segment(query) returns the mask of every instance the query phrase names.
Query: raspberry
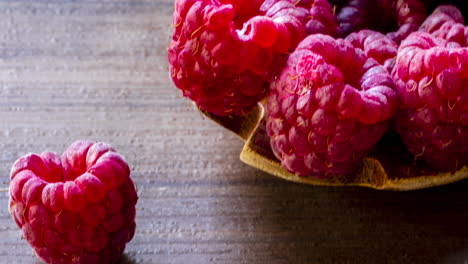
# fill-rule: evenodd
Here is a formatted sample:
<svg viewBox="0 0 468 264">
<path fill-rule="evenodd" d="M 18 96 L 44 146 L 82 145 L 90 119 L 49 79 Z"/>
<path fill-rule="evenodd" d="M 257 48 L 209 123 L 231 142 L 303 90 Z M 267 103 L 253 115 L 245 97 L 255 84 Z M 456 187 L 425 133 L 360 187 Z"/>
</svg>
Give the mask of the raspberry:
<svg viewBox="0 0 468 264">
<path fill-rule="evenodd" d="M 349 0 L 339 11 L 337 17 L 341 28 L 345 36 L 353 32 L 356 32 L 362 29 L 370 29 L 382 32 L 390 32 L 386 35 L 398 45 L 409 33 L 417 30 L 426 17 L 426 7 L 423 0 Z"/>
<path fill-rule="evenodd" d="M 234 114 L 241 115 L 254 106 L 259 100 L 267 95 L 271 78 L 280 70 L 286 59 L 286 54 L 294 49 L 299 42 L 309 33 L 319 31 L 324 33 L 335 34 L 338 28 L 330 5 L 324 0 L 297 1 L 293 0 L 269 0 L 265 1 L 235 0 L 227 1 L 205 0 L 176 0 L 175 5 L 174 21 L 175 27 L 173 37 L 168 49 L 168 57 L 171 75 L 174 83 L 187 97 L 196 102 L 198 106 L 208 112 L 223 116 Z"/>
<path fill-rule="evenodd" d="M 358 168 L 363 156 L 367 154 L 386 131 L 397 107 L 397 97 L 391 77 L 387 70 L 372 58 L 368 58 L 361 49 L 356 48 L 347 41 L 320 34 L 314 34 L 304 39 L 290 56 L 285 67 L 276 81 L 272 83 L 271 92 L 267 108 L 267 131 L 271 139 L 271 146 L 276 156 L 287 170 L 300 175 L 312 175 L 318 177 L 325 177 L 331 174 L 346 174 Z"/>
<path fill-rule="evenodd" d="M 348 41 L 355 47 L 364 50 L 367 56 L 372 58 L 384 66 L 390 73 L 393 68 L 398 48 L 397 44 L 382 33 L 370 30 L 362 30 L 358 32 L 352 33 L 344 39 Z"/>
<path fill-rule="evenodd" d="M 337 19 L 344 36 L 346 36 L 351 33 L 358 31 L 364 28 L 368 28 L 371 19 L 370 12 L 375 10 L 373 7 L 373 0 L 350 0 L 340 9 L 337 15 Z"/>
<path fill-rule="evenodd" d="M 445 40 L 455 42 L 465 47 L 467 43 L 468 31 L 464 25 L 464 19 L 459 9 L 454 6 L 450 5 L 443 5 L 436 8 L 432 14 L 428 17 L 420 27 L 420 31 L 430 33 L 434 36 L 445 39 Z"/>
<path fill-rule="evenodd" d="M 14 164 L 11 171 L 11 179 L 9 191 L 10 197 L 10 212 L 17 225 L 22 229 L 23 235 L 28 242 L 34 249 L 37 256 L 48 263 L 112 263 L 119 259 L 123 253 L 126 243 L 133 238 L 135 230 L 135 206 L 138 199 L 133 182 L 130 177 L 129 167 L 122 157 L 108 144 L 88 141 L 77 141 L 70 146 L 61 157 L 51 152 L 44 152 L 40 155 L 28 154 L 18 159 Z"/>
<path fill-rule="evenodd" d="M 299 4 L 306 8 L 310 7 L 310 19 L 306 25 L 306 31 L 307 35 L 320 33 L 329 35 L 337 37 L 341 35 L 341 30 L 338 25 L 338 21 L 336 19 L 333 8 L 327 0 L 310 0 L 306 1 L 302 0 Z"/>
<path fill-rule="evenodd" d="M 454 171 L 468 164 L 468 50 L 462 28 L 462 24 L 456 23 L 462 17 L 451 7 L 444 6 L 438 9 L 426 20 L 421 28 L 427 32 L 415 32 L 402 42 L 398 52 L 396 65 L 392 74 L 395 80 L 400 101 L 400 107 L 396 119 L 396 128 L 415 158 L 424 160 L 436 170 Z"/>
<path fill-rule="evenodd" d="M 416 31 L 424 21 L 427 15 L 424 0 L 402 0 L 390 1 L 382 0 L 383 3 L 387 3 L 387 5 L 382 5 L 383 10 L 390 6 L 390 4 L 394 5 L 395 7 L 397 22 L 399 26 L 398 30 L 394 32 L 388 33 L 387 36 L 398 44 L 404 39 L 412 32 Z"/>
</svg>

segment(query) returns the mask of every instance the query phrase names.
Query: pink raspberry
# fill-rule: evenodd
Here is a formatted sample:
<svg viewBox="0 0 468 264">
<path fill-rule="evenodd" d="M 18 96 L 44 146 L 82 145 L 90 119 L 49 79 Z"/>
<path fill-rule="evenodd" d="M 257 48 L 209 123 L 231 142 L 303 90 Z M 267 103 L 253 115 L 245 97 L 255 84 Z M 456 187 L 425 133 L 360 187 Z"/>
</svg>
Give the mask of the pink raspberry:
<svg viewBox="0 0 468 264">
<path fill-rule="evenodd" d="M 70 146 L 61 157 L 54 153 L 44 152 L 40 155 L 28 154 L 18 159 L 14 164 L 11 171 L 11 179 L 9 191 L 10 197 L 10 212 L 17 225 L 22 229 L 23 236 L 34 249 L 37 256 L 48 263 L 81 263 L 85 264 L 100 263 L 112 263 L 119 259 L 125 248 L 126 243 L 133 238 L 135 231 L 135 206 L 138 199 L 134 184 L 130 176 L 130 170 L 126 162 L 112 147 L 105 143 L 96 143 L 89 141 L 77 141 Z"/>
<path fill-rule="evenodd" d="M 398 45 L 384 34 L 371 30 L 362 30 L 358 32 L 352 33 L 344 39 L 348 41 L 355 47 L 364 50 L 367 56 L 374 59 L 379 63 L 384 66 L 390 73 L 394 65 L 397 53 Z"/>
<path fill-rule="evenodd" d="M 362 50 L 354 47 L 347 41 L 320 34 L 316 34 L 308 37 L 298 45 L 296 51 L 291 54 L 285 67 L 272 86 L 267 108 L 267 131 L 271 139 L 271 146 L 275 154 L 285 168 L 293 173 L 323 177 L 332 174 L 346 174 L 357 168 L 361 163 L 362 157 L 368 153 L 386 131 L 397 106 L 397 97 L 391 77 L 387 70 L 372 58 L 368 58 Z"/>
<path fill-rule="evenodd" d="M 302 0 L 295 2 L 299 5 L 310 10 L 310 16 L 308 21 L 305 26 L 307 35 L 320 33 L 329 35 L 337 37 L 341 35 L 342 33 L 335 15 L 334 9 L 327 0 Z"/>
<path fill-rule="evenodd" d="M 254 106 L 259 100 L 267 95 L 271 78 L 282 68 L 287 56 L 308 33 L 319 31 L 324 33 L 335 34 L 338 28 L 330 5 L 324 0 L 307 0 L 302 1 L 288 0 L 228 0 L 224 1 L 210 0 L 176 0 L 174 18 L 175 29 L 168 51 L 168 57 L 172 79 L 176 86 L 188 97 L 194 101 L 205 111 L 218 115 L 242 114 Z"/>
<path fill-rule="evenodd" d="M 396 126 L 399 133 L 416 159 L 423 159 L 432 167 L 439 170 L 454 171 L 468 164 L 468 48 L 466 42 L 466 27 L 455 21 L 461 21 L 461 15 L 452 7 L 443 6 L 439 8 L 426 20 L 421 28 L 424 32 L 415 32 L 403 41 L 398 51 L 397 62 L 392 74 L 394 78 L 401 104 L 396 119 Z"/>
<path fill-rule="evenodd" d="M 450 5 L 443 5 L 436 8 L 432 14 L 428 17 L 420 27 L 420 31 L 430 33 L 434 36 L 440 38 L 447 40 L 445 41 L 455 42 L 463 46 L 466 46 L 468 39 L 468 29 L 464 25 L 464 19 L 459 9 L 454 6 Z"/>
</svg>

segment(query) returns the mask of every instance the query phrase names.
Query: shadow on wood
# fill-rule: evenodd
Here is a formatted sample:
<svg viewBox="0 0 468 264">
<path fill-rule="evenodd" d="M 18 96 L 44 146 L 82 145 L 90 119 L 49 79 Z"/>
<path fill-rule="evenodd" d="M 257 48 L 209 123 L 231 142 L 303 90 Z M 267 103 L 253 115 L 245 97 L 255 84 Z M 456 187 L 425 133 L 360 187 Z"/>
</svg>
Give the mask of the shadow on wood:
<svg viewBox="0 0 468 264">
<path fill-rule="evenodd" d="M 255 199 L 244 199 L 245 211 L 255 214 L 245 218 L 240 216 L 246 231 L 242 252 L 247 256 L 252 254 L 257 257 L 257 262 L 264 259 L 278 263 L 461 263 L 468 246 L 468 210 L 467 181 L 441 187 L 411 192 L 382 192 L 364 188 L 352 187 L 314 187 L 286 182 L 274 179 L 263 173 L 259 173 L 257 185 L 262 187 Z M 239 197 L 249 196 L 247 192 L 240 191 Z M 254 229 L 254 236 L 248 232 L 251 225 Z"/>
<path fill-rule="evenodd" d="M 124 254 L 121 258 L 119 262 L 117 263 L 122 264 L 136 264 L 137 262 L 131 257 L 126 254 Z"/>
</svg>

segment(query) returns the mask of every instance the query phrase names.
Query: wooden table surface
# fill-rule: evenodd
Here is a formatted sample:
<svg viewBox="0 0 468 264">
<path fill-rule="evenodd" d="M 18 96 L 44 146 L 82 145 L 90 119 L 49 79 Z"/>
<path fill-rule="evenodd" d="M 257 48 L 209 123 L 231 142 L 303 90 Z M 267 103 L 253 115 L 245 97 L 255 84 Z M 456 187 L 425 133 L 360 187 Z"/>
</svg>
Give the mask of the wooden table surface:
<svg viewBox="0 0 468 264">
<path fill-rule="evenodd" d="M 461 182 L 443 187 L 403 193 L 354 188 L 313 187 L 286 182 L 249 167 L 238 161 L 243 143 L 235 136 L 202 117 L 171 83 L 167 73 L 166 50 L 171 31 L 172 0 L 1 0 L 0 6 L 0 172 L 2 185 L 0 195 L 0 263 L 39 263 L 8 213 L 8 194 L 9 170 L 15 159 L 28 152 L 40 152 L 46 149 L 60 153 L 76 139 L 102 140 L 115 145 L 131 165 L 140 198 L 137 208 L 137 231 L 134 239 L 128 244 L 122 263 L 403 263 L 468 263 L 468 182 Z"/>
</svg>

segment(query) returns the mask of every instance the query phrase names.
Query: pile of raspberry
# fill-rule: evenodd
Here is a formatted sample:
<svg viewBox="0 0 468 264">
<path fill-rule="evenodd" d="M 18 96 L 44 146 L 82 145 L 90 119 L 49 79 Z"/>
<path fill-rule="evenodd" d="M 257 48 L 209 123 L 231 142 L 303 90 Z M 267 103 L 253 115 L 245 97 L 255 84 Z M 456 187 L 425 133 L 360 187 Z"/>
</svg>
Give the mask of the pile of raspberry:
<svg viewBox="0 0 468 264">
<path fill-rule="evenodd" d="M 464 24 L 463 14 L 457 7 L 432 1 L 415 0 L 257 0 L 176 0 L 174 22 L 175 30 L 168 51 L 171 76 L 176 86 L 203 110 L 219 116 L 244 115 L 261 100 L 267 98 L 266 126 L 272 150 L 285 169 L 297 175 L 325 178 L 335 175 L 347 175 L 360 168 L 362 160 L 388 131 L 397 131 L 416 160 L 422 160 L 435 169 L 443 171 L 455 171 L 468 164 L 468 28 Z"/>
</svg>

